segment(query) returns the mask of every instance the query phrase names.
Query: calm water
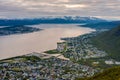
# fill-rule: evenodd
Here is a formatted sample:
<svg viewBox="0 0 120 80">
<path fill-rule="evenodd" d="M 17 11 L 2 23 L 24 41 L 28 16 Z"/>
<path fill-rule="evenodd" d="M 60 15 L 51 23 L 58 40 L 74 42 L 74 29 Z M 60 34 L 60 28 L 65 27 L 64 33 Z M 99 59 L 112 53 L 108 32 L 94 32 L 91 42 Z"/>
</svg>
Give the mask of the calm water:
<svg viewBox="0 0 120 80">
<path fill-rule="evenodd" d="M 91 31 L 95 31 L 94 30 L 89 28 L 77 27 L 77 24 L 46 24 L 42 25 L 36 25 L 33 27 L 38 27 L 42 29 L 44 29 L 44 30 L 37 32 L 25 34 L 13 35 L 8 36 L 4 36 L 0 37 L 0 59 L 2 59 L 15 56 L 26 54 L 34 52 L 39 52 L 41 53 L 47 50 L 55 49 L 56 47 L 56 43 L 60 41 L 60 38 L 65 37 L 72 37 L 80 35 L 91 32 Z"/>
</svg>

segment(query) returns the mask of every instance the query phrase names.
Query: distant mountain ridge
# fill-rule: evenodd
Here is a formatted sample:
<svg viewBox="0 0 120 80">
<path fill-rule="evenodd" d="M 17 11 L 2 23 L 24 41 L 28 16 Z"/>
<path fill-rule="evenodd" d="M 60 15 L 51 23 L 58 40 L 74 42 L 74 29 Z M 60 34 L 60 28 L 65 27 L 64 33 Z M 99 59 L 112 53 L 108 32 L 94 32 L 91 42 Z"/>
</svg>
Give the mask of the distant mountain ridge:
<svg viewBox="0 0 120 80">
<path fill-rule="evenodd" d="M 21 25 L 29 25 L 44 24 L 63 24 L 78 23 L 95 23 L 102 22 L 106 22 L 106 20 L 94 17 L 86 17 L 74 16 L 76 17 L 68 16 L 65 16 L 61 17 L 44 17 L 32 19 L 0 19 L 0 26 L 6 26 Z"/>
<path fill-rule="evenodd" d="M 88 23 L 84 25 L 81 26 L 86 27 L 88 27 L 98 29 L 110 29 L 114 28 L 114 27 L 119 25 L 120 23 L 120 21 L 106 21 L 108 22 L 104 22 L 94 23 Z"/>
</svg>

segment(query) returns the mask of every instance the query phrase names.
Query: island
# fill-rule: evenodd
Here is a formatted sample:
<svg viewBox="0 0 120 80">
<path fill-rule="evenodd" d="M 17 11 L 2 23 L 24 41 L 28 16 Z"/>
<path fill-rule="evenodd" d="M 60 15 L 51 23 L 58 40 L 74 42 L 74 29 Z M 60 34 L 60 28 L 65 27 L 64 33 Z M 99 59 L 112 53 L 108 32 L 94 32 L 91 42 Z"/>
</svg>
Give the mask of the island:
<svg viewBox="0 0 120 80">
<path fill-rule="evenodd" d="M 42 30 L 42 29 L 37 28 L 33 27 L 29 27 L 24 25 L 16 25 L 12 26 L 4 27 L 0 28 L 0 36 L 10 35 L 17 34 L 21 34 L 34 32 Z"/>
</svg>

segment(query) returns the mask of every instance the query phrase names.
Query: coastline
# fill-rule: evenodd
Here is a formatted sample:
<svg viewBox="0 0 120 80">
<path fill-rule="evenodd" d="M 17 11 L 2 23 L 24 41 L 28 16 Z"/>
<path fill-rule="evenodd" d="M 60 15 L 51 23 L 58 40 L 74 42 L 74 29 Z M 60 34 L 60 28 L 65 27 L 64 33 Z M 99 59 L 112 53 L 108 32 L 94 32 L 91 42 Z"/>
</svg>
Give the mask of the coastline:
<svg viewBox="0 0 120 80">
<path fill-rule="evenodd" d="M 91 31 L 95 31 L 94 30 L 89 28 L 79 27 L 75 25 L 71 27 L 70 25 L 66 26 L 68 25 L 62 25 L 56 28 L 56 26 L 57 26 L 59 25 L 54 26 L 56 25 L 49 25 L 54 27 L 50 28 L 48 28 L 50 26 L 46 25 L 42 25 L 46 27 L 47 27 L 46 29 L 39 32 L 29 33 L 30 34 L 14 35 L 3 37 L 5 36 L 1 37 L 0 38 L 0 49 L 1 53 L 0 55 L 1 55 L 0 59 L 3 59 L 16 56 L 23 55 L 30 53 L 35 52 L 41 53 L 45 51 L 55 49 L 57 45 L 56 46 L 57 42 L 61 41 L 60 38 L 68 37 L 72 37 L 81 35 L 86 33 L 90 33 Z M 41 26 L 40 27 L 41 29 Z"/>
</svg>

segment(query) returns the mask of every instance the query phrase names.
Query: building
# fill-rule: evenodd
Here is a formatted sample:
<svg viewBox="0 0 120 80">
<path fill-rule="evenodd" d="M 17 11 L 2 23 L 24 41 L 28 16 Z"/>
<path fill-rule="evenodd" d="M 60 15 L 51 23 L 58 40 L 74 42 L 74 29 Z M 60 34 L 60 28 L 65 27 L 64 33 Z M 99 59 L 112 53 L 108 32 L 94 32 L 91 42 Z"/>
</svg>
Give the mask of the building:
<svg viewBox="0 0 120 80">
<path fill-rule="evenodd" d="M 60 42 L 58 43 L 57 44 L 57 50 L 60 52 L 62 52 L 66 50 L 66 42 Z"/>
</svg>

